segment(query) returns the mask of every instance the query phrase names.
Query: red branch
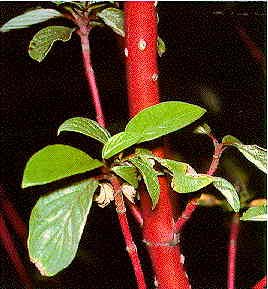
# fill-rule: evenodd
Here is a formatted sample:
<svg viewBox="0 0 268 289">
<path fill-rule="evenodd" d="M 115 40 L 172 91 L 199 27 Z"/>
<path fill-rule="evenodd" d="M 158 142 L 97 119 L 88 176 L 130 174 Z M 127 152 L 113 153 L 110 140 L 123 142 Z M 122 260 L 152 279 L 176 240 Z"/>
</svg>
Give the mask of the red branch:
<svg viewBox="0 0 268 289">
<path fill-rule="evenodd" d="M 266 289 L 267 285 L 267 276 L 264 276 L 263 279 L 262 279 L 251 289 Z"/>
<path fill-rule="evenodd" d="M 138 112 L 146 108 L 159 103 L 158 84 L 157 80 L 158 76 L 156 42 L 157 44 L 157 22 L 154 2 L 146 1 L 127 1 L 125 4 L 125 20 L 126 42 L 126 61 L 128 85 L 128 91 L 129 111 L 131 117 L 135 116 Z M 184 288 L 182 289 L 191 288 L 182 265 L 179 247 L 174 240 L 174 223 L 172 213 L 172 207 L 170 199 L 170 189 L 168 181 L 165 177 L 159 177 L 160 187 L 161 191 L 159 201 L 155 209 L 151 210 L 152 204 L 147 192 L 140 192 L 141 201 L 142 215 L 144 221 L 143 234 L 151 258 L 159 289 L 167 288 L 171 289 Z M 154 149 L 154 153 L 159 155 L 164 156 L 163 148 Z"/>
<path fill-rule="evenodd" d="M 137 249 L 132 237 L 129 227 L 126 214 L 126 209 L 125 207 L 120 183 L 117 177 L 112 177 L 111 180 L 112 185 L 114 189 L 114 196 L 116 208 L 121 228 L 125 241 L 127 247 L 126 248 L 127 250 L 133 266 L 139 289 L 145 289 L 147 288 L 145 282 L 144 277 L 139 258 L 137 253 Z"/>
<path fill-rule="evenodd" d="M 31 282 L 31 280 L 22 262 L 18 253 L 15 245 L 14 244 L 10 234 L 6 225 L 3 217 L 1 213 L 0 215 L 0 238 L 8 254 L 14 265 L 22 283 L 25 286 L 29 289 L 33 288 Z"/>
<path fill-rule="evenodd" d="M 0 206 L 3 211 L 3 212 L 10 223 L 14 228 L 16 232 L 24 244 L 25 246 L 27 243 L 28 231 L 25 224 L 17 212 L 11 201 L 7 198 L 5 194 L 4 189 L 1 185 L 0 187 L 0 200 L 1 206 Z"/>
<path fill-rule="evenodd" d="M 77 32 L 80 37 L 81 41 L 83 59 L 84 63 L 85 72 L 90 90 L 92 95 L 93 103 L 95 108 L 96 114 L 96 119 L 99 124 L 104 127 L 105 127 L 105 118 L 102 109 L 99 93 L 96 83 L 95 75 L 94 72 L 91 61 L 90 52 L 89 36 L 90 28 L 86 27 L 81 27 Z"/>
<path fill-rule="evenodd" d="M 232 218 L 230 233 L 229 245 L 228 254 L 228 289 L 235 289 L 235 275 L 236 269 L 235 271 L 236 262 L 237 244 L 237 240 L 239 232 L 239 227 L 240 219 L 239 214 L 235 214 Z"/>
</svg>

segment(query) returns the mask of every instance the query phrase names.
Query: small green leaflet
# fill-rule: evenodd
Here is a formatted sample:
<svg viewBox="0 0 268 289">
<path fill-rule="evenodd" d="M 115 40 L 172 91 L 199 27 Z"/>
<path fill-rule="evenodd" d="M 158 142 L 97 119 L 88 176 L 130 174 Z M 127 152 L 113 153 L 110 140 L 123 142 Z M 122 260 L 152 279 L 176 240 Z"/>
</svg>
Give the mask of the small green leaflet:
<svg viewBox="0 0 268 289">
<path fill-rule="evenodd" d="M 125 36 L 124 27 L 124 14 L 122 10 L 115 8 L 107 8 L 97 13 L 97 16 L 101 18 L 107 26 L 109 26 L 114 32 L 123 37 Z"/>
<path fill-rule="evenodd" d="M 34 35 L 34 36 L 30 43 L 29 47 L 28 52 L 31 58 L 39 62 L 43 61 L 52 47 L 54 42 L 60 40 L 64 42 L 65 42 L 71 39 L 72 33 L 77 28 L 71 28 L 63 26 L 49 26 L 47 27 L 42 29 Z"/>
<path fill-rule="evenodd" d="M 213 179 L 211 176 L 206 175 L 202 175 L 196 174 L 198 175 L 192 176 L 184 175 L 180 173 L 176 173 L 174 170 L 174 174 L 171 185 L 174 191 L 178 192 L 179 193 L 189 193 L 197 191 L 208 185 L 212 183 Z"/>
<path fill-rule="evenodd" d="M 111 157 L 125 149 L 137 143 L 137 142 L 140 137 L 141 136 L 135 135 L 133 135 L 126 132 L 121 132 L 111 137 L 104 146 L 102 152 L 102 157 L 105 159 L 107 159 Z"/>
<path fill-rule="evenodd" d="M 261 206 L 253 207 L 248 209 L 247 211 L 243 213 L 242 218 L 241 216 L 240 220 L 245 221 L 267 221 L 267 205 L 263 205 Z"/>
<path fill-rule="evenodd" d="M 128 165 L 123 165 L 121 166 L 113 166 L 111 170 L 126 181 L 135 188 L 139 187 L 138 186 L 138 182 L 137 171 L 135 167 Z"/>
<path fill-rule="evenodd" d="M 129 159 L 129 160 L 140 172 L 143 178 L 144 182 L 146 186 L 152 202 L 152 209 L 154 209 L 157 203 L 158 203 L 160 191 L 160 187 L 158 179 L 158 174 L 146 161 L 142 159 L 137 157 L 134 157 Z"/>
<path fill-rule="evenodd" d="M 161 58 L 162 56 L 166 51 L 166 47 L 164 42 L 158 35 L 157 42 L 157 48 L 158 54 Z"/>
<path fill-rule="evenodd" d="M 42 275 L 47 276 L 53 276 L 68 266 L 75 257 L 78 247 L 87 219 L 88 214 L 92 204 L 93 195 L 98 185 L 98 181 L 86 180 L 58 190 L 43 196 L 38 200 L 31 213 L 29 227 L 28 248 L 31 261 L 36 265 Z"/>
<path fill-rule="evenodd" d="M 81 117 L 75 117 L 65 121 L 63 124 L 61 124 L 58 130 L 58 135 L 63 131 L 68 131 L 77 132 L 93 138 L 105 144 L 111 136 L 109 132 L 104 128 L 97 123 L 97 122 L 87 118 Z"/>
<path fill-rule="evenodd" d="M 218 177 L 213 177 L 213 184 L 224 196 L 230 205 L 234 210 L 235 212 L 239 212 L 240 208 L 240 203 L 238 194 L 235 189 L 233 185 L 225 179 Z"/>
<path fill-rule="evenodd" d="M 254 164 L 261 170 L 265 173 L 267 173 L 267 150 L 256 145 L 245 145 L 241 143 L 238 139 L 232 136 L 228 135 L 222 139 L 222 143 L 226 143 L 226 145 L 230 145 L 236 147 L 248 160 Z"/>
<path fill-rule="evenodd" d="M 57 144 L 47 146 L 36 153 L 30 158 L 26 165 L 23 176 L 22 184 L 22 188 L 39 185 L 45 184 L 77 174 L 83 173 L 103 166 L 103 163 L 98 160 L 92 158 L 84 152 L 76 148 L 66 145 Z"/>
<path fill-rule="evenodd" d="M 168 101 L 150 107 L 145 109 L 140 112 L 133 118 L 129 122 L 126 127 L 125 131 L 128 133 L 140 136 L 139 143 L 155 139 L 162 136 L 180 129 L 190 124 L 202 116 L 206 111 L 206 110 L 198 106 L 182 102 L 176 101 Z"/>
<path fill-rule="evenodd" d="M 1 32 L 7 32 L 11 30 L 26 28 L 32 25 L 39 23 L 44 22 L 50 19 L 58 17 L 63 17 L 63 14 L 54 9 L 47 9 L 40 8 L 26 12 L 25 13 L 14 18 L 13 18 L 3 25 L 0 29 Z"/>
</svg>

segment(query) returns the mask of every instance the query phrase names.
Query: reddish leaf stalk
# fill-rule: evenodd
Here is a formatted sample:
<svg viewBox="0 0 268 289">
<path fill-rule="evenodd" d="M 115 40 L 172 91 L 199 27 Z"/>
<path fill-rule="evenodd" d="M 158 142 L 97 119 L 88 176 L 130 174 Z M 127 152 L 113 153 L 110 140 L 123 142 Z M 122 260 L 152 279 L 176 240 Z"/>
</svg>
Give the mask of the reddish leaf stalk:
<svg viewBox="0 0 268 289">
<path fill-rule="evenodd" d="M 263 279 L 262 279 L 251 289 L 266 289 L 267 285 L 267 276 L 264 276 Z"/>
<path fill-rule="evenodd" d="M 32 283 L 30 278 L 23 264 L 12 239 L 4 220 L 4 219 L 1 213 L 0 216 L 0 238 L 8 254 L 14 265 L 19 276 L 20 280 L 23 285 L 27 286 L 27 289 L 29 289 L 33 288 L 31 283 Z"/>
<path fill-rule="evenodd" d="M 129 1 L 125 3 L 125 18 L 127 69 L 129 110 L 131 117 L 135 116 L 138 112 L 146 108 L 159 103 L 158 85 L 157 80 L 158 76 L 156 43 L 157 37 L 157 24 L 154 2 L 144 1 Z M 172 205 L 170 199 L 170 189 L 168 181 L 165 177 L 159 177 L 160 187 L 161 191 L 159 201 L 155 209 L 151 210 L 152 204 L 147 192 L 141 192 L 141 198 L 142 216 L 144 221 L 143 232 L 144 240 L 147 245 L 149 254 L 151 258 L 159 289 L 167 289 L 190 288 L 190 285 L 181 263 L 181 257 L 179 247 L 174 237 L 174 223 L 172 213 Z M 163 148 L 158 148 L 153 151 L 160 156 L 164 156 Z"/>
<path fill-rule="evenodd" d="M 88 82 L 88 85 L 92 95 L 92 98 L 95 109 L 97 122 L 103 127 L 105 127 L 105 119 L 102 108 L 98 89 L 96 83 L 95 75 L 94 72 L 91 61 L 90 52 L 89 35 L 91 28 L 82 26 L 77 32 L 80 37 L 82 50 L 83 59 L 86 77 Z"/>
<path fill-rule="evenodd" d="M 124 202 L 120 183 L 117 177 L 112 177 L 111 180 L 112 185 L 114 189 L 114 196 L 116 208 L 117 213 L 121 228 L 125 241 L 127 247 L 126 248 L 127 250 L 132 263 L 136 278 L 138 286 L 139 289 L 145 289 L 147 288 L 145 282 L 144 277 L 139 258 L 137 253 L 137 249 L 132 237 L 129 227 L 126 214 L 126 208 Z"/>
<path fill-rule="evenodd" d="M 239 232 L 239 227 L 240 219 L 239 214 L 235 214 L 232 218 L 230 233 L 229 245 L 228 254 L 228 289 L 235 289 L 235 275 L 236 271 L 235 268 L 236 262 L 237 244 L 237 240 Z"/>
<path fill-rule="evenodd" d="M 0 186 L 0 200 L 1 206 L 0 206 L 3 211 L 3 212 L 10 223 L 14 228 L 21 240 L 26 246 L 27 242 L 27 235 L 28 235 L 27 231 L 28 231 L 25 224 L 20 217 L 17 212 L 11 201 L 7 198 L 4 192 L 4 190 L 2 186 Z"/>
</svg>

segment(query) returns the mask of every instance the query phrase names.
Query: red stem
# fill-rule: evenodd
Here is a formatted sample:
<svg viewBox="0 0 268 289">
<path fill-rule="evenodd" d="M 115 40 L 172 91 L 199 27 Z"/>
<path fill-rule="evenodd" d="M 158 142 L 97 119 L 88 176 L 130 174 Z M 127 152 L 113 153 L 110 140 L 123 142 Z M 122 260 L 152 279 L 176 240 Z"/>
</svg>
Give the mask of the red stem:
<svg viewBox="0 0 268 289">
<path fill-rule="evenodd" d="M 235 214 L 232 218 L 231 227 L 229 244 L 228 257 L 228 289 L 235 289 L 235 268 L 236 262 L 237 244 L 237 240 L 239 232 L 239 227 L 240 219 L 239 214 Z"/>
<path fill-rule="evenodd" d="M 141 215 L 141 213 L 138 207 L 134 204 L 127 200 L 127 204 L 133 216 L 137 222 L 140 226 L 141 228 L 143 225 L 143 219 Z"/>
<path fill-rule="evenodd" d="M 29 289 L 33 288 L 31 282 L 31 280 L 22 262 L 18 253 L 15 245 L 14 244 L 10 234 L 6 225 L 3 217 L 1 213 L 0 216 L 0 238 L 9 256 L 13 263 L 20 278 L 21 282 L 23 285 L 27 286 L 27 289 Z"/>
<path fill-rule="evenodd" d="M 132 237 L 129 227 L 126 214 L 126 210 L 124 202 L 120 183 L 117 177 L 115 177 L 115 176 L 111 178 L 111 182 L 115 192 L 114 196 L 116 208 L 117 213 L 121 228 L 125 241 L 127 247 L 126 248 L 127 250 L 132 263 L 136 278 L 138 286 L 139 289 L 145 289 L 147 288 L 145 282 L 144 277 L 139 258 L 137 253 L 137 249 Z"/>
<path fill-rule="evenodd" d="M 156 42 L 157 38 L 157 22 L 154 2 L 146 1 L 127 1 L 125 4 L 125 28 L 126 34 L 127 66 L 129 112 L 131 117 L 135 116 L 138 112 L 146 108 L 159 103 L 158 84 L 157 79 L 158 74 Z M 140 192 L 141 200 L 142 214 L 144 222 L 143 231 L 143 235 L 151 258 L 159 289 L 164 289 L 191 288 L 182 265 L 179 247 L 174 240 L 174 223 L 172 213 L 172 207 L 170 199 L 170 187 L 168 181 L 165 177 L 159 177 L 160 187 L 161 191 L 159 201 L 155 209 L 151 209 L 152 204 L 147 192 Z M 163 148 L 154 149 L 154 153 L 159 155 L 164 156 Z"/>
<path fill-rule="evenodd" d="M 0 198 L 1 208 L 6 216 L 6 217 L 11 224 L 14 228 L 16 232 L 19 236 L 22 241 L 26 246 L 27 243 L 28 231 L 25 224 L 20 217 L 17 212 L 12 203 L 9 201 L 4 192 L 4 189 L 1 185 L 0 188 Z"/>
<path fill-rule="evenodd" d="M 82 27 L 77 32 L 80 37 L 82 50 L 83 59 L 86 77 L 87 79 L 89 88 L 91 92 L 96 114 L 96 119 L 99 124 L 104 127 L 106 127 L 105 122 L 105 118 L 102 109 L 102 107 L 98 90 L 96 83 L 96 81 L 94 72 L 91 61 L 90 52 L 89 36 L 90 28 L 86 27 Z"/>
<path fill-rule="evenodd" d="M 267 276 L 264 276 L 263 279 L 262 279 L 251 289 L 266 289 L 267 285 Z"/>
</svg>

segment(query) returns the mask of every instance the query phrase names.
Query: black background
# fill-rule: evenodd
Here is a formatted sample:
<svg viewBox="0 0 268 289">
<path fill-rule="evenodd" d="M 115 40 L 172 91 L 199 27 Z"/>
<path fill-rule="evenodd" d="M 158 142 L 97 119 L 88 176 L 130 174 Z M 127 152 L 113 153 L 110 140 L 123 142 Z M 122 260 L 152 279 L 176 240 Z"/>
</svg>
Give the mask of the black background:
<svg viewBox="0 0 268 289">
<path fill-rule="evenodd" d="M 158 3 L 159 13 L 159 35 L 166 43 L 167 51 L 159 61 L 161 100 L 181 100 L 200 105 L 209 110 L 204 119 L 213 129 L 214 133 L 219 139 L 227 134 L 234 135 L 245 143 L 266 147 L 265 129 L 266 103 L 266 75 L 245 46 L 235 28 L 238 24 L 243 27 L 259 49 L 266 53 L 266 2 L 163 2 Z M 74 133 L 56 136 L 57 127 L 66 119 L 76 116 L 84 116 L 94 119 L 94 110 L 91 104 L 84 75 L 78 36 L 74 34 L 71 40 L 66 43 L 57 42 L 43 63 L 37 63 L 28 56 L 27 50 L 30 39 L 46 24 L 39 24 L 30 28 L 1 34 L 1 181 L 24 221 L 28 223 L 31 210 L 38 198 L 38 191 L 20 190 L 22 174 L 26 162 L 32 154 L 46 145 L 57 143 L 71 144 L 88 152 L 94 156 L 98 156 L 98 144 Z M 135 280 L 118 225 L 117 217 L 112 206 L 100 210 L 94 203 L 89 217 L 76 258 L 68 268 L 53 278 L 43 278 L 29 262 L 27 254 L 20 244 L 14 231 L 10 228 L 25 263 L 36 283 L 36 288 L 79 288 L 106 289 L 135 288 Z M 186 226 L 182 238 L 182 250 L 186 257 L 186 265 L 193 289 L 226 289 L 227 245 L 230 215 L 219 208 L 199 208 Z M 107 28 L 95 28 L 91 35 L 92 59 L 105 112 L 110 130 L 116 132 L 123 128 L 128 119 L 126 83 L 122 49 L 114 34 Z M 237 289 L 249 288 L 260 279 L 265 271 L 265 247 L 266 223 L 241 223 L 237 262 Z M 183 158 L 199 171 L 205 172 L 212 153 L 211 142 L 204 136 L 196 136 L 191 133 L 192 126 L 170 136 L 174 153 L 179 151 Z M 0 2 L 0 25 L 29 8 L 38 6 L 49 7 L 50 2 Z M 0 288 L 23 288 L 3 247 L 0 245 L 1 254 Z M 251 176 L 249 184 L 250 188 L 257 191 L 259 197 L 264 196 L 265 186 L 265 175 L 248 162 L 241 158 L 240 164 Z M 153 288 L 150 264 L 135 223 L 129 215 L 135 238 L 143 260 L 145 273 L 149 288 Z M 202 90 L 207 88 L 214 92 L 215 97 L 202 99 Z M 238 154 L 231 150 L 225 154 L 238 159 Z M 220 167 L 216 175 L 226 174 Z M 213 109 L 213 100 L 219 109 Z M 63 23 L 60 19 L 50 23 Z M 183 204 L 187 197 L 183 197 Z"/>
</svg>

